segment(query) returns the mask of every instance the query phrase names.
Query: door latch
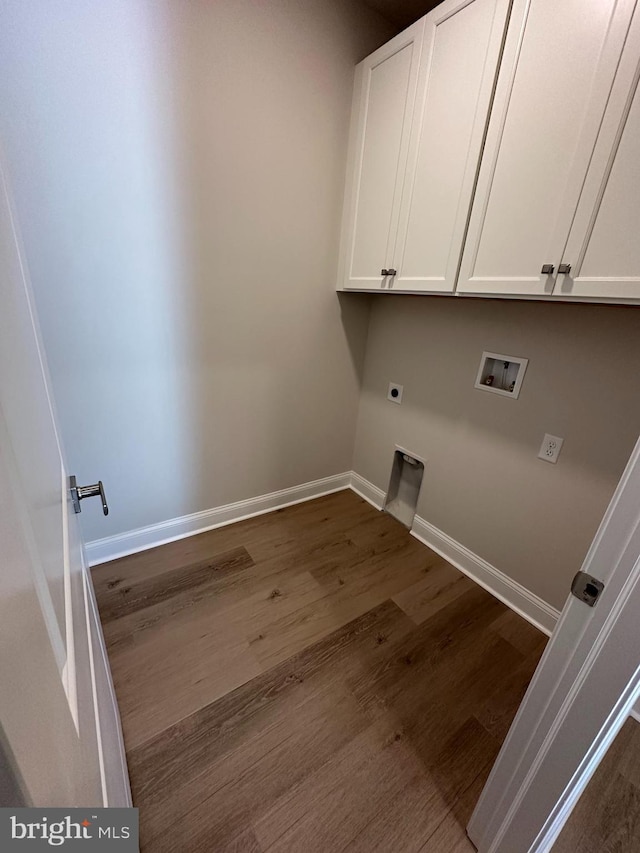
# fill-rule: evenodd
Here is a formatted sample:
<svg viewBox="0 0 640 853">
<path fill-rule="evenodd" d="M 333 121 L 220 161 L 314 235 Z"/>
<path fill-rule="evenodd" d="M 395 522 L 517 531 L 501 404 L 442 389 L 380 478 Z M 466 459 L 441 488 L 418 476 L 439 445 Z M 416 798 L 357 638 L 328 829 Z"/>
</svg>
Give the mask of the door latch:
<svg viewBox="0 0 640 853">
<path fill-rule="evenodd" d="M 589 574 L 579 571 L 575 576 L 572 582 L 571 589 L 571 593 L 580 600 L 584 602 L 591 607 L 595 605 L 600 595 L 604 588 L 604 583 Z"/>
<path fill-rule="evenodd" d="M 70 490 L 75 512 L 76 514 L 81 512 L 81 508 L 80 503 L 83 499 L 95 496 L 100 496 L 102 504 L 103 514 L 108 515 L 109 510 L 102 482 L 88 486 L 78 486 L 75 475 L 70 476 Z"/>
</svg>

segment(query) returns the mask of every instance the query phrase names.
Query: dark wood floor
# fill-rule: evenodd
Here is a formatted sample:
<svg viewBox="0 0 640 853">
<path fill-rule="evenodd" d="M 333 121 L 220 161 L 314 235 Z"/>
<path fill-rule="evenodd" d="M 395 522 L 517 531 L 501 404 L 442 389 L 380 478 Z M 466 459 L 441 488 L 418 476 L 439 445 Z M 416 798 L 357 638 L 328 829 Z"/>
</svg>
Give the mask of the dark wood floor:
<svg viewBox="0 0 640 853">
<path fill-rule="evenodd" d="M 464 828 L 544 646 L 545 637 L 415 539 L 391 517 L 376 511 L 351 492 L 342 492 L 96 567 L 93 575 L 122 716 L 135 804 L 139 807 L 144 851 L 290 851 L 294 853 L 472 851 Z"/>
</svg>

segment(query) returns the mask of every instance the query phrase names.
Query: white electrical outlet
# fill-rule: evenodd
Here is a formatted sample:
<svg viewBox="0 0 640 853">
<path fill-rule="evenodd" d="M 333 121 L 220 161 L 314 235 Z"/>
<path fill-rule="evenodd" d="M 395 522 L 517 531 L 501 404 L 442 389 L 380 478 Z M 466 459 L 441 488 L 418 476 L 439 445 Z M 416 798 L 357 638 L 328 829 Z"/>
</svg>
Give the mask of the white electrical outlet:
<svg viewBox="0 0 640 853">
<path fill-rule="evenodd" d="M 563 443 L 564 439 L 559 437 L 548 434 L 545 434 L 538 456 L 542 460 L 555 464 L 557 462 Z"/>
<path fill-rule="evenodd" d="M 401 404 L 402 400 L 403 390 L 403 386 L 395 383 L 389 383 L 387 397 L 387 399 L 397 404 Z"/>
</svg>

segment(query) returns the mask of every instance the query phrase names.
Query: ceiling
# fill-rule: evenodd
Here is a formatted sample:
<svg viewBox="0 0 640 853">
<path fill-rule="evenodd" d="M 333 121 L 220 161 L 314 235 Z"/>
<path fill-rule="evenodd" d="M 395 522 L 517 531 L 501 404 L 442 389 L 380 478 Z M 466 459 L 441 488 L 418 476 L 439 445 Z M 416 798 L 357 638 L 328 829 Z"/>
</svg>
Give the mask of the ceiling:
<svg viewBox="0 0 640 853">
<path fill-rule="evenodd" d="M 366 4 L 377 11 L 397 27 L 399 31 L 415 21 L 437 5 L 442 0 L 365 0 Z"/>
</svg>

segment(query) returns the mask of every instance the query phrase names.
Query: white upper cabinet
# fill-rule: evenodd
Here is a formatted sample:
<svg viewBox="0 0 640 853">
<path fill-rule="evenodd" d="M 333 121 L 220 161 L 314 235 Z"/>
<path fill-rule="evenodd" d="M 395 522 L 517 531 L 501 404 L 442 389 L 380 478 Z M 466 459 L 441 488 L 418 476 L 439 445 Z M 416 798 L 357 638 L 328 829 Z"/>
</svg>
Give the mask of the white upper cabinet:
<svg viewBox="0 0 640 853">
<path fill-rule="evenodd" d="M 635 0 L 512 0 L 447 0 L 357 66 L 338 283 L 338 289 L 408 293 L 412 292 L 640 303 L 640 3 Z"/>
<path fill-rule="evenodd" d="M 634 6 L 634 0 L 515 0 L 508 33 L 471 214 L 457 290 L 482 294 L 551 296 L 564 288 L 563 281 L 568 280 L 574 296 L 587 286 L 586 281 L 557 274 L 561 263 L 579 264 L 579 275 L 598 280 L 590 295 L 600 295 L 607 275 L 617 276 L 609 293 L 620 295 L 620 279 L 630 274 L 631 266 L 640 275 L 638 246 L 628 247 L 633 240 L 633 215 L 639 212 L 638 194 L 626 183 L 628 170 L 639 169 L 631 147 L 639 148 L 637 131 L 632 128 L 639 107 L 632 105 L 625 127 L 630 141 L 626 148 L 623 130 L 615 164 L 609 164 L 609 175 L 599 180 L 605 191 L 587 243 L 577 232 L 567 241 L 614 80 Z M 617 261 L 611 238 L 615 232 L 620 255 Z M 625 216 L 632 217 L 623 227 L 623 234 L 617 233 Z"/>
<path fill-rule="evenodd" d="M 506 20 L 508 0 L 446 0 L 433 11 L 366 59 L 357 68 L 338 288 L 432 292 L 453 291 Z"/>
<path fill-rule="evenodd" d="M 561 261 L 570 267 L 569 272 L 557 278 L 554 294 L 562 297 L 626 299 L 640 300 L 640 86 L 640 15 L 636 13 L 625 47 L 564 253 Z"/>
<path fill-rule="evenodd" d="M 420 20 L 374 53 L 357 66 L 356 75 L 350 157 L 341 264 L 341 283 L 350 288 L 378 288 L 382 280 L 381 270 L 391 264 L 392 234 L 397 226 L 402 176 L 406 165 L 424 24 L 424 20 Z"/>
<path fill-rule="evenodd" d="M 426 16 L 415 113 L 407 170 L 403 189 L 397 238 L 390 266 L 397 272 L 386 281 L 390 289 L 405 291 L 453 292 L 468 214 L 495 78 L 509 0 L 458 0 L 443 3 Z"/>
</svg>

